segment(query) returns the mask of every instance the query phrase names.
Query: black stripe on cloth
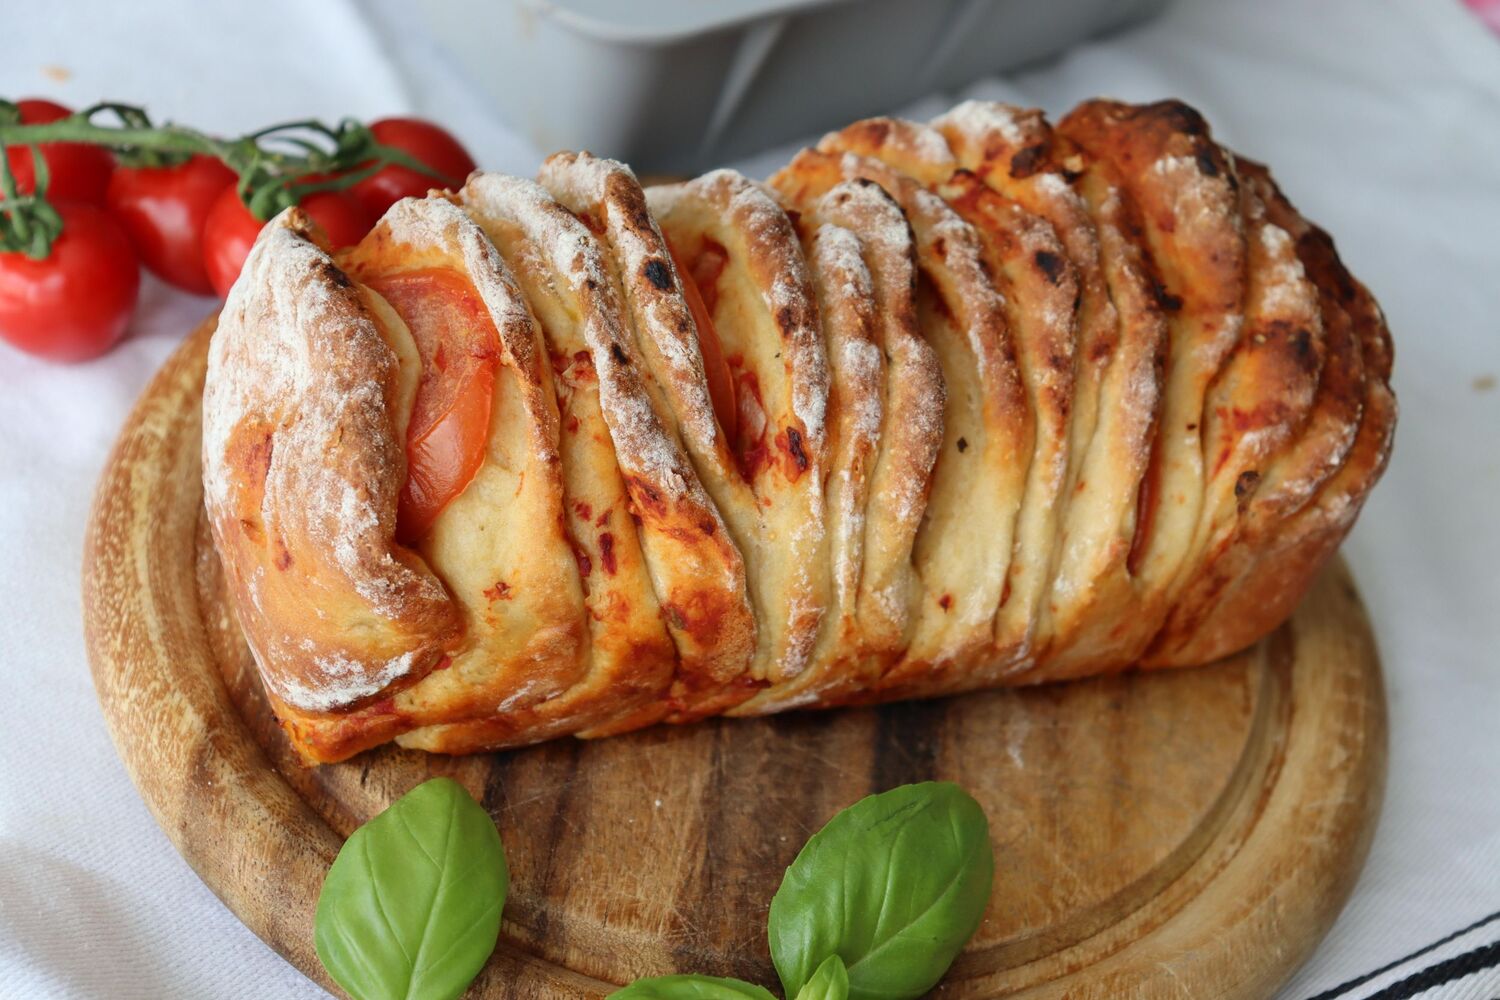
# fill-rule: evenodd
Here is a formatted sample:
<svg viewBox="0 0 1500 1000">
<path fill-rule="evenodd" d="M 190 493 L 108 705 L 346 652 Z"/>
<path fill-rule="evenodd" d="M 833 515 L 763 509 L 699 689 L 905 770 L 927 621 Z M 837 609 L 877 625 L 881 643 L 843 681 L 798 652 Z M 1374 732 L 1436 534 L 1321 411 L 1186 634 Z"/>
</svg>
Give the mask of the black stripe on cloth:
<svg viewBox="0 0 1500 1000">
<path fill-rule="evenodd" d="M 1309 1000 L 1333 1000 L 1386 973 L 1405 963 L 1429 953 L 1462 936 L 1500 919 L 1500 911 L 1491 914 L 1432 943 L 1370 972 L 1345 982 L 1328 990 L 1307 999 Z"/>
<path fill-rule="evenodd" d="M 1436 987 L 1471 975 L 1476 972 L 1500 965 L 1500 941 L 1490 944 L 1436 964 L 1369 996 L 1365 1000 L 1407 1000 Z"/>
</svg>

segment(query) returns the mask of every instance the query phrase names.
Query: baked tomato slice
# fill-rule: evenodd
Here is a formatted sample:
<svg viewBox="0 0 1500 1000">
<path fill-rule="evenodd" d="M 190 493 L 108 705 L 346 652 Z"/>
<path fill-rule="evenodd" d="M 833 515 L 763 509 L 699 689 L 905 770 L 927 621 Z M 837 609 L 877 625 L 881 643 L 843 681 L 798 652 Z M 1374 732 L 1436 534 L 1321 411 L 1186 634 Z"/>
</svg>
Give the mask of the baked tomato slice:
<svg viewBox="0 0 1500 1000">
<path fill-rule="evenodd" d="M 469 485 L 484 460 L 489 433 L 492 402 L 499 357 L 498 337 L 485 306 L 470 283 L 456 272 L 432 268 L 392 275 L 368 282 L 408 325 L 421 358 L 422 369 L 407 433 L 408 474 L 398 508 L 398 538 L 407 544 L 423 538 L 443 509 Z"/>
<path fill-rule="evenodd" d="M 708 293 L 715 296 L 717 278 L 724 265 L 724 256 L 717 256 L 717 266 L 707 270 L 702 265 L 717 252 L 708 246 L 695 262 L 695 267 L 690 268 L 677 249 L 668 242 L 668 248 L 681 281 L 686 299 L 698 330 L 698 337 L 710 398 L 721 427 L 729 441 L 735 441 L 737 432 L 737 410 L 733 378 L 712 317 L 711 307 L 705 302 L 704 289 L 700 287 L 700 276 L 712 275 L 707 284 Z"/>
</svg>

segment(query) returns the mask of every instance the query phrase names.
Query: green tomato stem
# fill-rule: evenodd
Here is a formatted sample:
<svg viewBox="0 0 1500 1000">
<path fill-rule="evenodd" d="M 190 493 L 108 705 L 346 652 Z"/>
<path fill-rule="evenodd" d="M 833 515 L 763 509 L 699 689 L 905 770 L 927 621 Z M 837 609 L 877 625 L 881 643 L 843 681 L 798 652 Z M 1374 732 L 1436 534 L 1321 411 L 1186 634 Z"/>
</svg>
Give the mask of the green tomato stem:
<svg viewBox="0 0 1500 1000">
<path fill-rule="evenodd" d="M 9 160 L 8 150 L 4 143 L 0 141 L 0 211 L 4 211 L 0 218 L 0 250 L 13 251 L 31 247 L 34 241 L 29 217 L 37 200 L 34 196 L 20 197 Z"/>
<path fill-rule="evenodd" d="M 220 140 L 184 126 L 109 126 L 91 123 L 83 113 L 41 124 L 0 124 L 0 145 L 26 145 L 50 142 L 71 142 L 126 150 L 213 156 L 241 174 L 256 158 L 285 167 L 288 176 L 352 165 L 340 163 L 337 155 L 329 154 L 304 141 L 292 139 L 309 152 L 300 157 L 260 148 L 256 140 L 296 128 L 316 131 L 335 139 L 336 133 L 314 120 L 286 123 L 255 132 L 236 140 Z M 400 165 L 436 179 L 445 179 L 438 172 L 400 149 L 372 141 L 356 145 L 359 162 L 374 160 L 374 169 L 343 184 L 320 184 L 307 190 L 340 190 L 376 172 L 382 165 Z"/>
<path fill-rule="evenodd" d="M 103 102 L 57 121 L 38 124 L 19 124 L 14 114 L 0 114 L 0 151 L 11 145 L 68 142 L 110 148 L 129 166 L 166 167 L 198 154 L 218 159 L 236 173 L 238 194 L 254 217 L 263 222 L 311 193 L 347 190 L 389 165 L 402 166 L 442 183 L 448 179 L 404 150 L 378 143 L 367 126 L 348 118 L 333 128 L 313 118 L 282 123 L 233 139 L 220 139 L 179 124 L 153 125 L 143 109 L 129 105 Z M 19 198 L 7 164 L 0 179 L 0 251 L 27 247 L 45 257 L 54 235 L 45 233 L 51 227 L 37 217 L 48 210 L 43 189 L 28 201 Z M 301 154 L 262 146 L 261 139 L 296 147 Z M 93 122 L 94 116 L 107 112 L 119 118 L 119 125 Z M 34 221 L 44 230 L 39 239 L 34 237 Z M 334 147 L 328 150 L 315 139 Z"/>
<path fill-rule="evenodd" d="M 184 154 L 201 153 L 228 161 L 227 156 L 229 145 L 188 128 L 172 125 L 156 127 L 116 127 L 94 124 L 80 113 L 49 123 L 0 125 L 0 144 L 19 145 L 52 142 L 73 142 L 91 145 Z"/>
</svg>

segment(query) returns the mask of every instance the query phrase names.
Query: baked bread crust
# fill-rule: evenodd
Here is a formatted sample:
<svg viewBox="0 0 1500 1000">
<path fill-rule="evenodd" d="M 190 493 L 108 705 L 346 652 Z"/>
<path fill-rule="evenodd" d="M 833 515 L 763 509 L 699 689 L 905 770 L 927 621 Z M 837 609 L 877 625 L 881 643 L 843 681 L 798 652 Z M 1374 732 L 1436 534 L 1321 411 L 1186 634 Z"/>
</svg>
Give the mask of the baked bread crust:
<svg viewBox="0 0 1500 1000">
<path fill-rule="evenodd" d="M 238 612 L 276 709 L 305 760 L 334 761 L 384 741 L 456 754 L 570 735 L 601 736 L 659 722 L 949 694 L 975 688 L 1207 662 L 1250 644 L 1284 620 L 1348 530 L 1388 459 L 1396 418 L 1389 334 L 1378 306 L 1260 166 L 1217 146 L 1201 116 L 1183 104 L 1091 101 L 1053 126 L 1037 111 L 971 101 L 927 124 L 877 117 L 828 135 L 761 186 L 729 170 L 646 191 L 626 166 L 578 152 L 550 157 L 535 182 L 476 173 L 461 191 L 399 202 L 360 245 L 331 258 L 299 211 L 267 226 L 226 306 L 211 352 L 204 426 L 205 504 Z M 407 433 L 431 373 L 432 303 L 445 294 L 470 296 L 495 371 L 487 440 L 473 477 L 408 545 L 398 541 L 398 498 L 407 487 Z M 397 287 L 427 274 L 449 291 Z"/>
<path fill-rule="evenodd" d="M 914 238 L 901 210 L 877 184 L 843 181 L 823 194 L 797 201 L 795 191 L 777 191 L 800 233 L 814 278 L 830 370 L 829 461 L 825 492 L 833 592 L 812 667 L 797 678 L 771 688 L 737 710 L 735 714 L 767 713 L 804 704 L 828 703 L 870 688 L 906 649 L 917 583 L 912 564 L 912 553 L 941 439 L 943 388 L 938 361 L 916 327 Z"/>
<path fill-rule="evenodd" d="M 942 442 L 946 390 L 937 356 L 918 327 L 916 239 L 900 207 L 879 185 L 865 179 L 839 183 L 820 197 L 813 208 L 812 220 L 846 229 L 858 239 L 870 277 L 875 314 L 871 332 L 881 373 L 880 423 L 868 490 L 856 612 L 857 656 L 878 677 L 907 649 L 913 624 L 912 608 L 920 585 L 913 566 L 913 549 L 930 493 L 933 471 Z M 857 687 L 865 686 L 863 666 L 849 680 Z"/>
<path fill-rule="evenodd" d="M 585 224 L 608 249 L 606 267 L 619 287 L 645 387 L 664 436 L 661 444 L 692 463 L 674 465 L 676 476 L 661 482 L 642 477 L 633 481 L 638 516 L 661 521 L 662 550 L 657 579 L 674 578 L 662 588 L 662 604 L 684 667 L 668 701 L 672 718 L 681 721 L 721 711 L 752 696 L 758 686 L 749 673 L 758 638 L 743 558 L 717 506 L 736 486 L 729 446 L 714 416 L 695 325 L 666 241 L 646 202 L 645 192 L 628 166 L 584 153 L 556 153 L 541 166 L 538 183 Z"/>
<path fill-rule="evenodd" d="M 827 448 L 826 418 L 828 375 L 812 281 L 791 223 L 772 197 L 740 174 L 722 169 L 686 183 L 647 189 L 647 202 L 663 233 L 685 256 L 696 257 L 709 242 L 727 254 L 711 313 L 736 385 L 740 426 L 739 441 L 715 454 L 720 463 L 709 489 L 746 561 L 747 578 L 761 638 L 751 668 L 752 678 L 776 683 L 797 676 L 808 667 L 829 600 L 830 580 L 822 491 Z"/>
<path fill-rule="evenodd" d="M 886 190 L 906 215 L 916 242 L 918 327 L 937 356 L 945 386 L 944 437 L 937 457 L 923 523 L 915 539 L 913 561 L 920 584 L 909 645 L 898 663 L 883 675 L 877 688 L 897 698 L 910 682 L 930 683 L 930 676 L 985 655 L 992 645 L 994 615 L 1002 596 L 1031 444 L 1031 423 L 1005 319 L 1003 302 L 985 266 L 979 235 L 949 205 L 910 176 L 873 157 L 817 149 L 802 152 L 769 183 L 804 197 L 822 193 L 848 180 L 873 182 Z"/>
<path fill-rule="evenodd" d="M 1120 647 L 1137 648 L 1145 641 L 1117 632 L 1142 594 L 1127 564 L 1134 535 L 1141 478 L 1146 472 L 1160 389 L 1166 323 L 1155 303 L 1140 247 L 1125 234 L 1120 192 L 1084 155 L 1052 130 L 1040 112 L 973 100 L 958 106 L 932 122 L 948 143 L 959 166 L 1052 227 L 1062 245 L 1077 291 L 1072 399 L 1068 417 L 1066 500 L 1056 545 L 1056 565 L 1048 599 L 1039 607 L 1037 658 L 1055 675 L 1094 671 L 1100 661 L 1118 660 Z M 1107 623 L 1113 634 L 1100 635 L 1094 623 Z"/>
<path fill-rule="evenodd" d="M 1397 415 L 1396 399 L 1389 386 L 1393 353 L 1384 315 L 1368 290 L 1344 268 L 1328 235 L 1299 216 L 1261 166 L 1240 162 L 1268 207 L 1267 216 L 1294 237 L 1298 256 L 1318 287 L 1326 329 L 1344 331 L 1329 339 L 1317 394 L 1302 437 L 1260 480 L 1242 515 L 1239 535 L 1231 542 L 1215 573 L 1206 573 L 1142 660 L 1144 666 L 1180 666 L 1211 661 L 1248 645 L 1289 617 L 1317 572 L 1347 534 L 1389 459 Z"/>
<path fill-rule="evenodd" d="M 584 226 L 533 182 L 499 175 L 475 174 L 456 200 L 496 247 L 530 307 L 548 358 L 549 392 L 557 398 L 559 424 L 558 449 L 562 478 L 562 522 L 582 586 L 588 657 L 584 672 L 569 688 L 539 703 L 461 723 L 428 727 L 400 737 L 403 745 L 456 753 L 473 746 L 503 746 L 518 733 L 528 742 L 539 734 L 613 729 L 654 722 L 666 713 L 658 706 L 675 673 L 676 657 L 652 583 L 641 541 L 647 521 L 638 529 L 626 476 L 632 474 L 648 483 L 669 480 L 682 459 L 648 449 L 662 438 L 632 362 L 633 349 L 623 334 L 620 302 L 604 269 L 602 250 Z"/>
<path fill-rule="evenodd" d="M 279 715 L 289 721 L 357 710 L 421 680 L 462 636 L 458 607 L 418 554 L 394 542 L 396 503 L 405 478 L 403 393 L 393 329 L 368 296 L 334 265 L 309 217 L 291 208 L 267 224 L 220 316 L 211 347 L 204 403 L 204 485 L 212 532 L 245 633 Z"/>
</svg>

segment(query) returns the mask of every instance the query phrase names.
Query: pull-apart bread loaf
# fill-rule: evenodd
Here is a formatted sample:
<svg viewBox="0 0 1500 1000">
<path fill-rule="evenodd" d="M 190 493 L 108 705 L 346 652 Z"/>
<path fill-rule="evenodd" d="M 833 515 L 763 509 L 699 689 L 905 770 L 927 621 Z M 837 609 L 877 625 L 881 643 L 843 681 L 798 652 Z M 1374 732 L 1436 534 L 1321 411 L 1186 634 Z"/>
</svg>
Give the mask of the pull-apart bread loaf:
<svg viewBox="0 0 1500 1000">
<path fill-rule="evenodd" d="M 235 609 L 276 711 L 307 762 L 336 761 L 383 742 L 455 754 L 697 719 L 950 694 L 976 688 L 1208 662 L 1249 645 L 1284 620 L 1348 530 L 1387 460 L 1395 422 L 1390 340 L 1378 305 L 1260 167 L 1216 145 L 1200 115 L 1176 101 L 1142 107 L 1095 100 L 1051 126 L 1039 112 L 971 101 L 929 123 L 873 118 L 827 136 L 762 185 L 728 170 L 645 190 L 627 166 L 583 153 L 552 156 L 534 181 L 476 172 L 462 189 L 399 202 L 358 246 L 334 254 L 296 208 L 266 226 L 223 310 L 211 347 L 204 407 L 204 496 Z"/>
</svg>

